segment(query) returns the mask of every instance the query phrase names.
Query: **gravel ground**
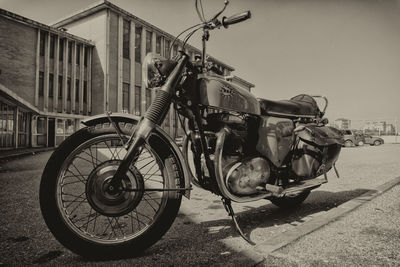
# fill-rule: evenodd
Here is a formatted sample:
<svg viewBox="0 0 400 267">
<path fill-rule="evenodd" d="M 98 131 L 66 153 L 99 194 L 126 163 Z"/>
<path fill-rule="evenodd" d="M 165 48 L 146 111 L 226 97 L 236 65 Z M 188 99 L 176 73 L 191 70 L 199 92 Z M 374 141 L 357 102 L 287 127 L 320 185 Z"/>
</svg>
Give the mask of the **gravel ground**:
<svg viewBox="0 0 400 267">
<path fill-rule="evenodd" d="M 91 262 L 68 251 L 54 239 L 43 222 L 38 204 L 38 191 L 41 172 L 51 152 L 46 152 L 12 161 L 0 163 L 0 199 L 1 203 L 0 210 L 0 264 L 20 266 L 34 264 L 46 265 L 103 266 L 161 266 L 184 266 L 193 265 L 198 266 L 223 265 L 230 256 L 244 249 L 252 249 L 234 230 L 231 221 L 217 196 L 200 189 L 193 190 L 191 200 L 184 199 L 178 216 L 170 230 L 160 241 L 150 248 L 140 257 L 116 261 L 98 262 Z M 256 244 L 265 241 L 273 234 L 284 234 L 288 230 L 293 229 L 324 212 L 358 196 L 400 175 L 400 145 L 386 144 L 378 147 L 367 146 L 343 149 L 337 166 L 341 175 L 340 179 L 335 178 L 334 171 L 328 174 L 329 182 L 313 192 L 300 208 L 292 211 L 283 211 L 266 201 L 233 205 L 243 230 Z M 301 264 L 308 265 L 307 256 L 303 258 L 297 255 L 306 255 L 314 247 L 313 243 L 305 246 L 299 246 L 290 253 L 283 250 L 273 254 L 273 260 L 269 259 L 269 263 L 280 262 L 291 265 Z M 339 248 L 352 242 L 328 238 L 323 239 L 336 244 Z M 380 215 L 378 211 L 372 210 L 371 214 L 365 214 L 361 218 L 360 225 L 367 218 Z M 324 260 L 336 257 L 333 253 L 330 257 L 322 256 L 321 261 L 316 261 L 316 265 L 325 264 Z M 328 261 L 327 265 L 337 265 L 334 261 Z M 291 258 L 300 258 L 296 262 Z M 387 212 L 391 209 L 381 209 Z M 378 233 L 379 226 L 378 230 L 369 232 Z"/>
</svg>

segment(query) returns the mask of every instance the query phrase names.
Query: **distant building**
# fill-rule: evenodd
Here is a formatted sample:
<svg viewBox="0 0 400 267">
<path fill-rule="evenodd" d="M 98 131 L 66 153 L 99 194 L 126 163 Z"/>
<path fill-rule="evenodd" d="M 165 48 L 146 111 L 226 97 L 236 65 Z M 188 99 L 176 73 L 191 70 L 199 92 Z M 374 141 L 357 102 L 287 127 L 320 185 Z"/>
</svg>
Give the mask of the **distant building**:
<svg viewBox="0 0 400 267">
<path fill-rule="evenodd" d="M 351 129 L 351 120 L 343 118 L 339 118 L 334 121 L 334 125 L 339 129 L 342 130 L 346 130 Z"/>
<path fill-rule="evenodd" d="M 249 81 L 244 80 L 237 76 L 233 75 L 234 76 L 229 76 L 228 75 L 227 80 L 232 82 L 249 91 L 251 91 L 251 87 L 252 89 L 255 85 L 251 83 L 247 82 Z"/>
<path fill-rule="evenodd" d="M 363 128 L 364 133 L 379 135 L 385 134 L 386 132 L 386 122 L 384 121 L 366 121 Z"/>
<path fill-rule="evenodd" d="M 388 135 L 394 135 L 396 134 L 396 130 L 394 125 L 392 124 L 386 124 L 386 129 L 385 134 Z"/>
</svg>

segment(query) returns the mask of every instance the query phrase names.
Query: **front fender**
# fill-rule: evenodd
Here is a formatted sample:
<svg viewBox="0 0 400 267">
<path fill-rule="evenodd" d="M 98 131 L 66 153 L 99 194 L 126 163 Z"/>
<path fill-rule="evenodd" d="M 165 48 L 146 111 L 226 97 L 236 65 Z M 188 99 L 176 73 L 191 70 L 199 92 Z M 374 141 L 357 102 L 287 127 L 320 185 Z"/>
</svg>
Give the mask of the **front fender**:
<svg viewBox="0 0 400 267">
<path fill-rule="evenodd" d="M 191 179 L 189 170 L 185 162 L 181 151 L 177 145 L 174 141 L 160 126 L 156 125 L 153 131 L 162 141 L 162 145 L 166 147 L 164 150 L 172 155 L 175 159 L 179 166 L 180 177 L 184 177 L 181 183 L 181 188 L 191 188 L 191 184 L 190 181 Z M 115 122 L 118 126 L 118 123 L 129 123 L 136 124 L 139 122 L 138 117 L 130 114 L 122 113 L 113 113 L 109 115 L 109 116 L 113 122 Z M 80 122 L 86 126 L 93 126 L 104 123 L 109 123 L 109 117 L 105 114 L 99 114 L 101 115 L 92 116 Z M 190 199 L 190 190 L 185 190 L 184 196 Z"/>
</svg>

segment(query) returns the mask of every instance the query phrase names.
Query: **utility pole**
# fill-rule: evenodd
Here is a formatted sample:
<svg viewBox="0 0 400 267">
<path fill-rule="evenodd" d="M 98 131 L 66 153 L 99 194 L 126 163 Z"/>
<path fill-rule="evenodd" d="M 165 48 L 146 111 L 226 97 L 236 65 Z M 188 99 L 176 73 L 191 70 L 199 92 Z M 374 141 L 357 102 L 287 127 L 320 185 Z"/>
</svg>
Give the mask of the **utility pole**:
<svg viewBox="0 0 400 267">
<path fill-rule="evenodd" d="M 395 118 L 395 124 L 394 122 L 395 126 L 394 124 L 395 130 L 395 143 L 397 143 L 398 130 L 397 123 L 397 115 Z"/>
</svg>

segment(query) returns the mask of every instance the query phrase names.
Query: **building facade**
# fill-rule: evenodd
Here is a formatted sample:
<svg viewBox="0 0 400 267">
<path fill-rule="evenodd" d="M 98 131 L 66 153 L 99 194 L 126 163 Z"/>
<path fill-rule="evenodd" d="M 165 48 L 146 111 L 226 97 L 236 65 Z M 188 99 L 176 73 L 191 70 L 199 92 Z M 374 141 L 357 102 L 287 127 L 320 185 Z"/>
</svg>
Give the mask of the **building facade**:
<svg viewBox="0 0 400 267">
<path fill-rule="evenodd" d="M 7 11 L 0 8 L 0 149 L 27 147 L 51 147 L 59 145 L 65 138 L 79 128 L 80 120 L 88 116 L 103 113 L 107 111 L 131 113 L 140 118 L 145 112 L 154 97 L 155 92 L 145 87 L 142 77 L 142 63 L 147 53 L 151 52 L 159 54 L 167 58 L 175 55 L 183 48 L 180 39 L 169 49 L 175 37 L 107 1 L 100 1 L 50 26 L 36 22 Z M 230 75 L 234 68 L 209 55 L 208 60 L 226 76 L 230 77 L 231 81 L 248 90 L 254 85 L 236 76 Z M 176 137 L 183 133 L 177 114 L 171 110 L 164 123 L 163 127 L 171 136 Z M 199 49 L 186 44 L 185 51 L 194 60 L 196 54 L 202 54 Z"/>
<path fill-rule="evenodd" d="M 0 140 L 0 149 L 8 149 L 26 147 L 55 146 L 61 143 L 66 137 L 76 130 L 79 124 L 79 120 L 91 114 L 91 55 L 93 48 L 93 43 L 55 28 L 39 23 L 4 10 L 0 9 Z"/>
<path fill-rule="evenodd" d="M 183 43 L 178 39 L 170 51 L 170 47 L 175 37 L 164 31 L 107 1 L 101 1 L 54 24 L 54 27 L 66 29 L 70 33 L 80 36 L 93 41 L 96 47 L 93 57 L 93 87 L 102 88 L 105 94 L 94 96 L 93 102 L 100 103 L 93 112 L 98 113 L 108 110 L 115 112 L 125 112 L 133 114 L 139 117 L 144 114 L 154 96 L 154 91 L 146 88 L 142 79 L 142 63 L 146 55 L 151 52 L 156 53 L 166 58 L 175 56 L 182 47 Z M 173 137 L 182 134 L 181 125 L 178 120 L 177 114 L 173 112 L 172 107 L 162 127 Z M 208 60 L 225 75 L 230 75 L 234 68 L 210 56 Z M 201 54 L 201 50 L 186 44 L 185 51 L 193 61 L 196 54 Z M 235 76 L 235 80 L 240 82 L 239 86 L 245 84 L 248 90 L 253 85 Z"/>
</svg>

